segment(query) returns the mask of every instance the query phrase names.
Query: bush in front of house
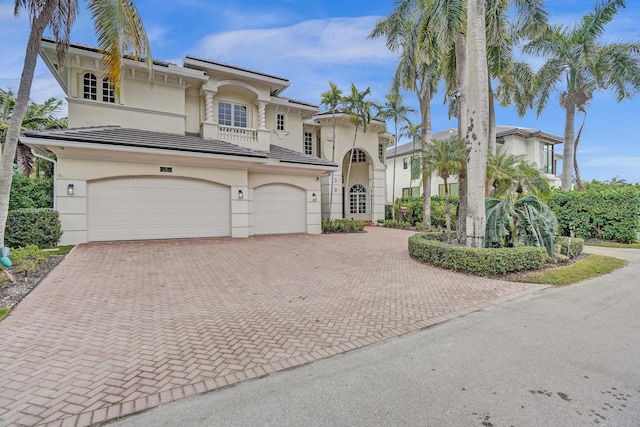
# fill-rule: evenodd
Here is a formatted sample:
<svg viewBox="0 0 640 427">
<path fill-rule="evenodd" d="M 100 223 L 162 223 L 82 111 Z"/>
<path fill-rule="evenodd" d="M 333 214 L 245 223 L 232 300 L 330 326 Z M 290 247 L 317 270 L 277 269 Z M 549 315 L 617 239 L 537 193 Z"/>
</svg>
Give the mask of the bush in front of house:
<svg viewBox="0 0 640 427">
<path fill-rule="evenodd" d="M 540 247 L 528 247 L 524 246 L 512 248 L 473 248 L 448 244 L 434 239 L 437 233 L 430 233 L 434 236 L 429 236 L 424 233 L 419 233 L 409 238 L 409 252 L 411 257 L 417 260 L 434 266 L 481 276 L 490 276 L 540 268 L 545 265 L 548 258 L 547 249 Z"/>
<path fill-rule="evenodd" d="M 557 236 L 556 239 L 556 246 L 560 246 L 560 253 L 570 258 L 574 258 L 582 254 L 583 250 L 584 240 L 580 238 L 574 237 L 573 238 L 562 236 Z"/>
<path fill-rule="evenodd" d="M 365 221 L 360 220 L 344 219 L 323 219 L 322 222 L 322 233 L 344 233 L 363 232 L 365 225 Z"/>
<path fill-rule="evenodd" d="M 35 208 L 53 208 L 53 178 L 30 177 L 16 171 L 13 176 L 11 187 L 9 203 L 9 211 L 20 209 Z"/>
<path fill-rule="evenodd" d="M 58 212 L 50 209 L 19 209 L 8 212 L 7 225 L 5 231 L 5 244 L 11 248 L 25 247 L 31 245 L 35 245 L 41 248 L 48 248 L 56 246 L 59 241 L 62 234 Z"/>
<path fill-rule="evenodd" d="M 595 239 L 610 240 L 624 243 L 637 242 L 640 229 L 640 185 L 613 186 L 594 181 L 583 191 L 555 191 L 549 202 L 549 206 L 556 214 L 561 235 L 569 235 L 572 230 L 575 236 L 585 239 Z"/>
</svg>

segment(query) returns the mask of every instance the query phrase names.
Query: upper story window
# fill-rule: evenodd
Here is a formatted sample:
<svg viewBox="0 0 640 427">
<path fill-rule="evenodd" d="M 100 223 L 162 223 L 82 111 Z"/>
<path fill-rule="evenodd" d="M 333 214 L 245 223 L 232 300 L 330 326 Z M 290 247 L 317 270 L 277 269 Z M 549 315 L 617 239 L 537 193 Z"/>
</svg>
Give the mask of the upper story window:
<svg viewBox="0 0 640 427">
<path fill-rule="evenodd" d="M 103 78 L 102 87 L 102 101 L 105 102 L 111 103 L 115 103 L 115 98 L 114 85 L 110 84 L 108 76 Z"/>
<path fill-rule="evenodd" d="M 351 161 L 354 163 L 362 163 L 367 161 L 366 153 L 363 150 L 357 149 L 353 151 L 352 152 L 352 157 Z"/>
<path fill-rule="evenodd" d="M 555 174 L 554 167 L 554 149 L 553 144 L 541 143 L 541 168 L 545 173 L 550 174 Z"/>
<path fill-rule="evenodd" d="M 416 156 L 415 156 L 411 158 L 411 178 L 412 180 L 419 179 L 421 174 L 421 158 Z"/>
<path fill-rule="evenodd" d="M 83 98 L 91 100 L 97 100 L 97 79 L 95 74 L 91 73 L 85 73 L 83 77 Z"/>
<path fill-rule="evenodd" d="M 408 160 L 409 159 L 405 158 L 403 160 L 403 169 L 408 169 Z"/>
<path fill-rule="evenodd" d="M 308 155 L 312 155 L 313 147 L 313 137 L 312 133 L 308 132 L 304 132 L 304 153 Z"/>
<path fill-rule="evenodd" d="M 316 143 L 317 147 L 317 157 L 322 157 L 322 148 L 321 139 L 318 135 Z"/>
<path fill-rule="evenodd" d="M 277 114 L 276 117 L 276 130 L 283 131 L 285 130 L 286 119 L 284 114 Z"/>
<path fill-rule="evenodd" d="M 247 107 L 243 105 L 235 104 L 222 101 L 218 103 L 218 123 L 221 125 L 239 127 L 247 127 Z"/>
<path fill-rule="evenodd" d="M 379 142 L 378 149 L 378 153 L 379 159 L 383 164 L 384 162 L 384 144 L 380 143 Z"/>
</svg>

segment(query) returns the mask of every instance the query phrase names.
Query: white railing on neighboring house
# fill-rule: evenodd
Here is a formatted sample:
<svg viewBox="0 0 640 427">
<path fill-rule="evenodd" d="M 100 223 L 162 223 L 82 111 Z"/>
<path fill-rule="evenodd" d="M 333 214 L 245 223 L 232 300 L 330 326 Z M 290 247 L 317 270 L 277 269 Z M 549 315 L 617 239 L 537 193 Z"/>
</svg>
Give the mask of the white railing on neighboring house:
<svg viewBox="0 0 640 427">
<path fill-rule="evenodd" d="M 257 142 L 257 130 L 248 128 L 235 127 L 229 126 L 224 126 L 220 125 L 218 129 L 218 138 L 225 141 L 234 142 L 232 141 L 241 142 Z"/>
</svg>

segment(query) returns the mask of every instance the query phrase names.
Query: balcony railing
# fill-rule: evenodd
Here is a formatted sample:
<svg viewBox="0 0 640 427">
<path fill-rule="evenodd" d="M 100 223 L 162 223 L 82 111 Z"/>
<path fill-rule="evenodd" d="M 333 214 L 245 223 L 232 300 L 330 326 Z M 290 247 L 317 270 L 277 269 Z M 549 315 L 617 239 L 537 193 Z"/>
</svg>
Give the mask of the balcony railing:
<svg viewBox="0 0 640 427">
<path fill-rule="evenodd" d="M 257 142 L 257 130 L 254 129 L 220 125 L 218 128 L 218 138 L 225 141 L 232 142 Z"/>
</svg>

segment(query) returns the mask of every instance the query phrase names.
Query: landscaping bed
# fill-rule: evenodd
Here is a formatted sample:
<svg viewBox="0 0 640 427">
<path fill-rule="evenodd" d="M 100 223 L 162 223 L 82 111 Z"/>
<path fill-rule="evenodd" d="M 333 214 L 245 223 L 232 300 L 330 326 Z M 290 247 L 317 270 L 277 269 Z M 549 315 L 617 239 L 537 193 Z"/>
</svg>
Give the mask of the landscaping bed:
<svg viewBox="0 0 640 427">
<path fill-rule="evenodd" d="M 24 269 L 24 265 L 17 263 L 8 269 L 12 276 L 17 280 L 13 284 L 4 274 L 0 274 L 0 319 L 3 317 L 1 313 L 6 312 L 14 307 L 39 284 L 42 279 L 56 266 L 61 262 L 66 253 L 60 254 L 49 254 L 41 261 L 27 269 Z"/>
</svg>

